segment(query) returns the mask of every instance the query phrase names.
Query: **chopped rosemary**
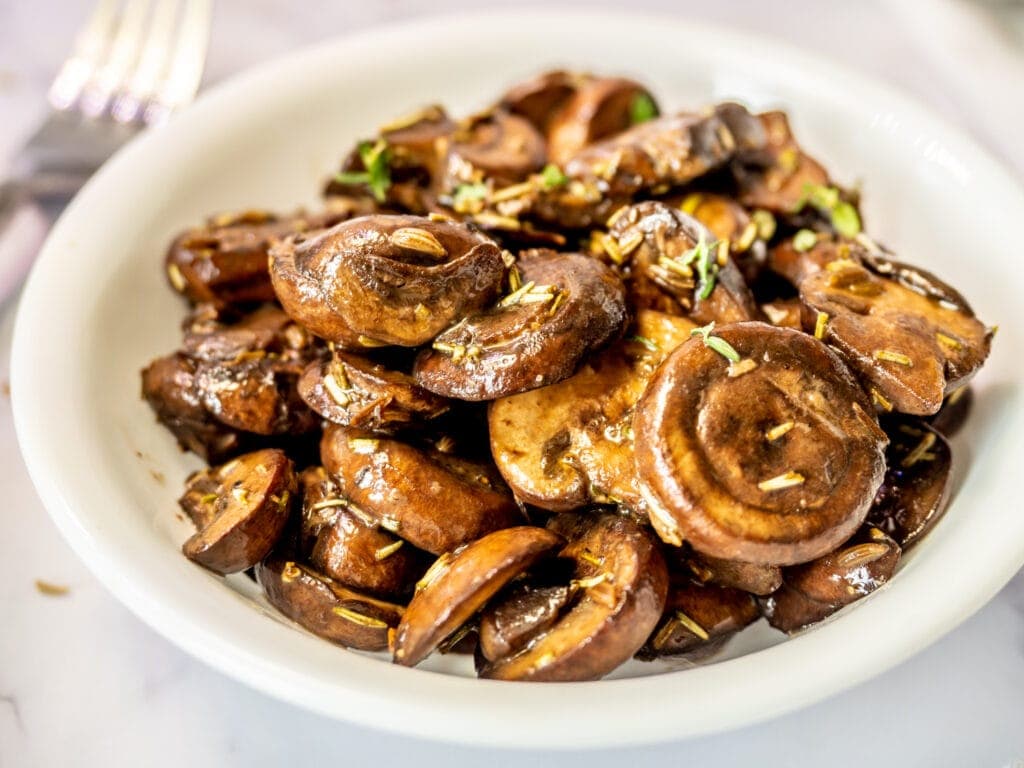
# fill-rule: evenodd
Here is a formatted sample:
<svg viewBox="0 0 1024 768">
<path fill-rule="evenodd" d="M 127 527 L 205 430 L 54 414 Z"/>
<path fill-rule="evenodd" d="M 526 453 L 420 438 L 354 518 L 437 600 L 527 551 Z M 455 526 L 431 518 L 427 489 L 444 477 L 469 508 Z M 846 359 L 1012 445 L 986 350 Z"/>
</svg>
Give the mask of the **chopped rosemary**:
<svg viewBox="0 0 1024 768">
<path fill-rule="evenodd" d="M 724 339 L 720 337 L 710 335 L 716 323 L 712 322 L 702 327 L 691 330 L 690 336 L 700 336 L 703 342 L 706 346 L 724 357 L 731 362 L 735 363 L 739 362 L 741 358 L 738 352 Z"/>
<path fill-rule="evenodd" d="M 891 401 L 884 397 L 882 393 L 876 388 L 872 387 L 870 391 L 873 401 L 886 412 L 891 412 L 894 406 Z"/>
<path fill-rule="evenodd" d="M 709 633 L 699 624 L 685 613 L 677 609 L 675 617 L 678 622 L 701 640 L 706 641 L 709 639 Z"/>
<path fill-rule="evenodd" d="M 829 317 L 829 315 L 824 312 L 820 311 L 817 313 L 814 332 L 814 337 L 819 340 L 823 340 Z"/>
<path fill-rule="evenodd" d="M 634 125 L 649 121 L 659 114 L 657 105 L 648 93 L 644 92 L 638 92 L 634 97 L 630 105 L 630 123 Z"/>
<path fill-rule="evenodd" d="M 389 627 L 386 622 L 340 606 L 336 606 L 331 610 L 334 614 L 351 622 L 365 627 L 381 629 Z"/>
<path fill-rule="evenodd" d="M 540 180 L 542 189 L 548 191 L 565 186 L 568 182 L 568 178 L 557 165 L 550 163 L 544 167 L 540 173 Z"/>
<path fill-rule="evenodd" d="M 902 353 L 896 351 L 885 349 L 880 349 L 873 353 L 874 358 L 881 361 L 889 362 L 908 367 L 913 367 L 913 360 L 908 356 Z"/>
<path fill-rule="evenodd" d="M 335 180 L 343 184 L 365 184 L 378 202 L 384 202 L 387 191 L 391 184 L 389 164 L 390 156 L 386 142 L 381 139 L 375 142 L 367 141 L 360 142 L 356 149 L 365 170 L 357 172 L 348 171 L 336 173 Z"/>
<path fill-rule="evenodd" d="M 786 434 L 795 427 L 795 423 L 792 421 L 786 421 L 775 426 L 769 429 L 765 432 L 765 437 L 769 442 L 773 442 Z"/>
<path fill-rule="evenodd" d="M 712 257 L 712 246 L 708 245 L 702 232 L 695 248 L 684 257 L 684 264 L 695 260 L 699 280 L 697 294 L 701 300 L 707 299 L 713 291 L 717 274 L 719 268 L 717 263 Z M 689 257 L 689 253 L 693 253 L 693 258 Z"/>
<path fill-rule="evenodd" d="M 635 342 L 640 344 L 650 351 L 653 352 L 658 352 L 659 348 L 658 344 L 646 337 L 639 335 L 634 335 L 629 338 L 629 341 Z"/>
<path fill-rule="evenodd" d="M 936 335 L 937 341 L 944 346 L 948 347 L 949 349 L 956 350 L 960 349 L 962 345 L 959 340 L 949 335 L 942 332 L 937 332 Z"/>
<path fill-rule="evenodd" d="M 403 546 L 405 540 L 399 539 L 388 545 L 378 548 L 374 553 L 374 560 L 378 562 L 385 560 Z"/>
<path fill-rule="evenodd" d="M 855 238 L 861 231 L 861 222 L 855 207 L 842 199 L 838 188 L 806 183 L 804 187 L 803 195 L 796 208 L 796 213 L 809 205 L 825 215 L 829 216 L 833 229 L 840 235 L 847 238 Z"/>
<path fill-rule="evenodd" d="M 920 461 L 925 460 L 925 457 L 936 442 L 936 435 L 932 432 L 925 432 L 919 443 L 904 457 L 900 463 L 901 467 L 908 468 L 913 466 Z"/>
<path fill-rule="evenodd" d="M 792 242 L 793 248 L 800 253 L 806 252 L 815 246 L 817 242 L 817 234 L 813 231 L 805 228 L 798 231 L 794 236 Z"/>
<path fill-rule="evenodd" d="M 759 489 L 764 492 L 771 492 L 801 485 L 805 482 L 804 476 L 797 472 L 790 470 L 783 474 L 758 483 Z"/>
</svg>

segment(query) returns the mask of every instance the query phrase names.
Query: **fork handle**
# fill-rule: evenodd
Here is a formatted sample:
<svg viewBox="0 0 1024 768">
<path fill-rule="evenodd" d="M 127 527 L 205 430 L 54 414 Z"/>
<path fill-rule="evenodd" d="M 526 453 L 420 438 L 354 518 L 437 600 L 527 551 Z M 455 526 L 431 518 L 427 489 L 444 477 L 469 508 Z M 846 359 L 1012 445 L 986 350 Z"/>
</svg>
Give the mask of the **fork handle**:
<svg viewBox="0 0 1024 768">
<path fill-rule="evenodd" d="M 37 204 L 17 181 L 0 182 L 0 305 L 5 304 L 21 285 L 29 271 L 42 244 L 50 224 L 49 218 L 42 207 Z"/>
</svg>

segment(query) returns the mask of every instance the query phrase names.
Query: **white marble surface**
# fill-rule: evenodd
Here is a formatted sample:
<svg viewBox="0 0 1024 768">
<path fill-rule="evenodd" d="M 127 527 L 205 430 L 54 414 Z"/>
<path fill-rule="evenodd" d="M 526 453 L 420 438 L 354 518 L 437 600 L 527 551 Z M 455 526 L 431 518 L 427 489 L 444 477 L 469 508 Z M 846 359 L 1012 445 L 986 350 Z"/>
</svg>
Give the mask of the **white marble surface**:
<svg viewBox="0 0 1024 768">
<path fill-rule="evenodd" d="M 257 766 L 337 764 L 514 765 L 606 766 L 626 761 L 638 765 L 779 765 L 1024 766 L 1024 572 L 975 616 L 938 643 L 882 677 L 807 710 L 746 730 L 679 744 L 596 754 L 495 753 L 411 740 L 328 721 L 258 694 L 191 659 L 140 623 L 101 588 L 60 539 L 35 496 L 17 451 L 5 383 L 0 401 L 0 521 L 0 700 L 0 766 Z M 1021 12 L 1005 11 L 997 23 L 949 0 L 910 3 L 887 0 L 770 4 L 758 0 L 633 2 L 631 7 L 675 12 L 759 30 L 823 52 L 911 91 L 972 133 L 1024 174 L 1024 147 L 1018 138 L 1024 112 L 1024 69 L 1000 40 L 999 28 L 1022 30 Z M 464 0 L 366 2 L 218 0 L 207 81 L 212 82 L 250 64 L 310 42 L 392 18 L 472 6 Z M 90 4 L 90 0 L 0 0 L 0 165 L 40 116 L 46 83 Z M 7 382 L 12 314 L 7 306 L 0 328 L 0 381 Z M 64 597 L 46 597 L 34 586 L 37 578 L 69 587 Z M 943 40 L 956 44 L 955 68 L 942 59 Z"/>
</svg>

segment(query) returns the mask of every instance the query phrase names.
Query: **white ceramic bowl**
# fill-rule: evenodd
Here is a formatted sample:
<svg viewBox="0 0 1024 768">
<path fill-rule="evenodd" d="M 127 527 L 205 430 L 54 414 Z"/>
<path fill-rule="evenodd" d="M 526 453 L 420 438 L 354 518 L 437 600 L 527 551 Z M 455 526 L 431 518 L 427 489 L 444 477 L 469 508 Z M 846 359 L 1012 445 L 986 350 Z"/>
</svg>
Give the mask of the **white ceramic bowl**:
<svg viewBox="0 0 1024 768">
<path fill-rule="evenodd" d="M 543 14 L 536 12 L 462 16 L 377 29 L 292 56 L 237 77 L 207 94 L 165 129 L 145 135 L 115 157 L 78 196 L 52 233 L 23 296 L 12 361 L 15 414 L 24 455 L 40 495 L 68 541 L 108 588 L 153 627 L 196 656 L 256 688 L 333 717 L 410 734 L 469 743 L 539 747 L 593 747 L 664 740 L 735 727 L 805 705 L 880 673 L 947 632 L 990 598 L 1024 562 L 1024 516 L 1019 513 L 1017 477 L 1024 451 L 1021 368 L 1024 289 L 1018 254 L 1024 197 L 1008 175 L 972 143 L 905 98 L 819 59 L 760 39 L 679 21 L 620 14 Z M 331 645 L 297 629 L 260 603 L 255 585 L 243 577 L 222 580 L 189 563 L 177 549 L 190 530 L 174 513 L 182 479 L 198 462 L 181 453 L 139 398 L 138 370 L 148 360 L 177 346 L 183 307 L 167 288 L 161 268 L 164 247 L 173 233 L 215 211 L 256 205 L 282 209 L 315 203 L 320 182 L 351 144 L 386 119 L 429 101 L 443 101 L 457 114 L 484 105 L 507 84 L 544 67 L 557 64 L 632 74 L 649 83 L 669 109 L 737 96 L 755 107 L 781 106 L 791 111 L 799 138 L 844 181 L 863 180 L 869 229 L 910 261 L 929 267 L 962 289 L 986 321 L 1002 325 L 991 360 L 977 381 L 977 404 L 968 428 L 954 443 L 960 470 L 959 490 L 946 516 L 888 587 L 824 625 L 788 642 L 766 630 L 742 634 L 718 664 L 653 676 L 659 667 L 630 664 L 611 681 L 562 685 L 510 684 L 397 667 Z M 468 672 L 467 660 L 445 658 L 432 668 Z"/>
</svg>

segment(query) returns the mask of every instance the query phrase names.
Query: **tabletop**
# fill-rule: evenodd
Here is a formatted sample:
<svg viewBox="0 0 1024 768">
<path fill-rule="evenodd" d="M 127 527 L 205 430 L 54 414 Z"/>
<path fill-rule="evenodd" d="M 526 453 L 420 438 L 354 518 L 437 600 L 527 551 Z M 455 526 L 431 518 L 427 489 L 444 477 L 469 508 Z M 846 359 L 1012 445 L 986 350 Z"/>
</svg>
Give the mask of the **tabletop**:
<svg viewBox="0 0 1024 768">
<path fill-rule="evenodd" d="M 0 542 L 0 768 L 27 766 L 268 766 L 338 762 L 365 765 L 551 765 L 599 768 L 627 761 L 635 765 L 779 765 L 1024 766 L 1024 571 L 972 618 L 911 660 L 867 683 L 810 708 L 747 729 L 685 742 L 630 749 L 572 753 L 500 752 L 414 740 L 334 722 L 268 698 L 208 668 L 148 629 L 103 589 L 66 546 L 47 517 L 29 481 L 14 436 L 9 395 L 9 351 L 15 306 L 7 305 L 0 322 L 0 514 L 7 531 Z M 681 14 L 765 33 L 822 53 L 911 92 L 970 133 L 1024 177 L 1024 145 L 1018 138 L 1024 115 L 1024 69 L 1013 46 L 1024 43 L 1024 13 L 1010 4 L 973 5 L 951 0 L 767 3 L 757 0 L 632 0 L 630 8 Z M 310 0 L 298 5 L 278 0 L 217 0 L 206 83 L 308 43 L 393 19 L 476 6 L 465 0 L 397 0 L 351 3 Z M 91 0 L 0 0 L 0 167 L 43 114 L 46 85 L 91 4 Z M 63 595 L 47 594 L 38 581 L 67 588 Z"/>
</svg>

